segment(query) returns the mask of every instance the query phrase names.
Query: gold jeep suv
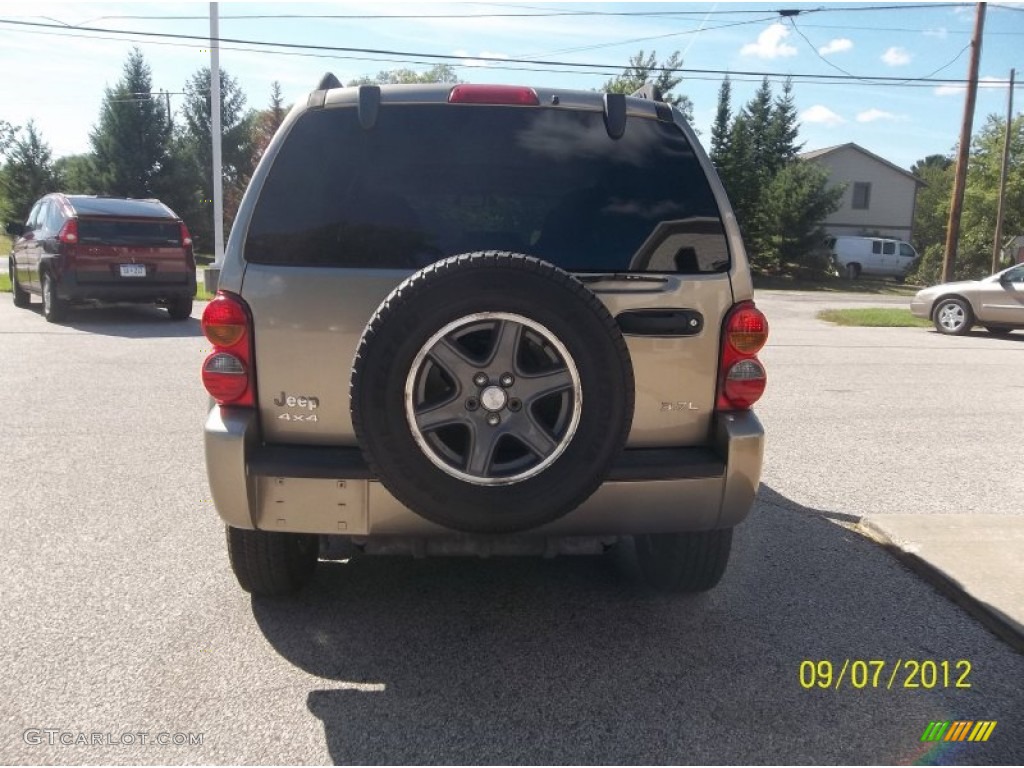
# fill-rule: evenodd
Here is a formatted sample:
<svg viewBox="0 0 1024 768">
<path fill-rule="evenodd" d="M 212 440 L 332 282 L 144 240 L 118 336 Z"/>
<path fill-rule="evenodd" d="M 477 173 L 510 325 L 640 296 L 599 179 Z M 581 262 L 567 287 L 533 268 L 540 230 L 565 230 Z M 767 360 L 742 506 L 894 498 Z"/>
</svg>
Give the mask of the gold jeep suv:
<svg viewBox="0 0 1024 768">
<path fill-rule="evenodd" d="M 202 365 L 202 379 L 214 401 L 204 429 L 208 476 L 216 508 L 226 524 L 230 562 L 243 589 L 258 595 L 295 592 L 313 577 L 318 560 L 340 554 L 558 554 L 628 550 L 645 579 L 656 588 L 679 591 L 708 590 L 720 580 L 728 561 L 732 529 L 750 512 L 762 468 L 763 428 L 750 409 L 765 389 L 765 372 L 756 355 L 767 339 L 767 320 L 754 306 L 749 266 L 734 216 L 715 171 L 682 116 L 650 90 L 631 96 L 541 88 L 483 85 L 364 86 L 344 88 L 330 75 L 292 111 L 267 150 L 247 190 L 230 236 L 216 298 L 205 309 L 202 328 L 214 348 Z"/>
</svg>

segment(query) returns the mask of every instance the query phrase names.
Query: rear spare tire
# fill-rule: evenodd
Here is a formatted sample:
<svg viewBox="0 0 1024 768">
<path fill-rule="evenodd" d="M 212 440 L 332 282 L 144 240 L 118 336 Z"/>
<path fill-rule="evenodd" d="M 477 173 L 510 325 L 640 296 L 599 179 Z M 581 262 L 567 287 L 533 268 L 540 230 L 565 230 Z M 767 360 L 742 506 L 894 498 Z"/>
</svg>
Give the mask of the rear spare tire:
<svg viewBox="0 0 1024 768">
<path fill-rule="evenodd" d="M 628 350 L 613 318 L 596 296 L 568 273 L 537 258 L 511 253 L 481 252 L 446 258 L 410 276 L 383 302 L 364 331 L 353 366 L 351 404 L 354 429 L 367 463 L 394 497 L 425 519 L 463 532 L 508 533 L 537 527 L 563 516 L 584 501 L 599 487 L 623 448 L 633 420 L 634 380 Z"/>
</svg>

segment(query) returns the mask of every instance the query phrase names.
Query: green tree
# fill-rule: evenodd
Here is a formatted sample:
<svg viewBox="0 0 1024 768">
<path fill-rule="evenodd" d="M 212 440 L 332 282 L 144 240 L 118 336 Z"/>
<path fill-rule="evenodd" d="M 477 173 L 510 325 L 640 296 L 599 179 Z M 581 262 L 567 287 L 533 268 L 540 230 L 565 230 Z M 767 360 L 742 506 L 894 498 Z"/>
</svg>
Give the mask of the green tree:
<svg viewBox="0 0 1024 768">
<path fill-rule="evenodd" d="M 938 282 L 940 278 L 955 169 L 954 161 L 949 157 L 935 154 L 918 161 L 911 168 L 911 172 L 925 183 L 918 189 L 914 214 L 913 231 L 913 245 L 923 257 L 910 278 L 913 282 L 930 283 Z"/>
<path fill-rule="evenodd" d="M 14 125 L 4 120 L 0 120 L 0 157 L 5 156 L 9 147 L 13 144 L 20 127 Z"/>
<path fill-rule="evenodd" d="M 606 81 L 601 89 L 605 92 L 631 94 L 648 83 L 653 83 L 660 91 L 664 100 L 678 108 L 690 123 L 693 119 L 693 106 L 691 101 L 686 95 L 674 93 L 674 89 L 682 82 L 682 77 L 673 73 L 683 68 L 681 55 L 677 50 L 667 59 L 658 64 L 655 50 L 646 55 L 641 49 L 637 54 L 630 57 L 628 66 L 621 74 Z"/>
<path fill-rule="evenodd" d="M 6 160 L 0 172 L 0 201 L 3 205 L 3 221 L 24 221 L 36 199 L 50 192 L 57 191 L 57 181 L 53 166 L 51 149 L 43 140 L 33 121 L 29 121 L 25 128 L 16 132 L 6 152 Z"/>
<path fill-rule="evenodd" d="M 461 82 L 452 66 L 447 64 L 436 64 L 424 72 L 420 72 L 407 68 L 401 68 L 390 70 L 381 70 L 374 76 L 367 75 L 350 81 L 346 85 L 351 86 L 378 84 L 414 84 L 447 83 L 456 84 Z"/>
<path fill-rule="evenodd" d="M 60 157 L 54 164 L 54 169 L 61 191 L 71 194 L 95 194 L 99 191 L 95 188 L 93 183 L 96 177 L 96 171 L 92 154 L 87 153 Z"/>
<path fill-rule="evenodd" d="M 775 98 L 771 114 L 768 130 L 766 158 L 773 164 L 772 171 L 776 172 L 796 159 L 804 144 L 797 142 L 799 127 L 791 77 L 784 82 L 782 95 Z"/>
<path fill-rule="evenodd" d="M 731 110 L 731 101 L 732 87 L 730 79 L 727 75 L 723 80 L 718 93 L 716 115 L 711 131 L 710 157 L 717 168 L 721 168 L 727 160 L 730 150 L 730 129 L 732 117 Z"/>
<path fill-rule="evenodd" d="M 825 256 L 820 247 L 826 236 L 821 224 L 828 215 L 837 210 L 843 193 L 843 187 L 828 188 L 829 174 L 816 163 L 795 159 L 787 162 L 771 180 L 761 197 L 763 224 L 757 254 L 763 266 L 797 265 L 800 269 L 812 272 L 824 272 L 828 266 Z"/>
<path fill-rule="evenodd" d="M 182 110 L 183 123 L 175 138 L 175 155 L 181 165 L 175 181 L 175 200 L 200 248 L 207 251 L 212 249 L 214 226 L 212 211 L 213 186 L 211 70 L 205 66 L 195 73 L 184 86 L 185 95 Z M 224 198 L 224 214 L 225 232 L 229 231 L 254 166 L 254 133 L 255 113 L 246 109 L 246 97 L 237 81 L 221 69 L 221 110 L 222 160 L 221 173 Z"/>
<path fill-rule="evenodd" d="M 258 163 L 276 132 L 283 122 L 287 112 L 284 106 L 280 83 L 275 80 L 271 85 L 271 94 L 269 107 L 256 113 L 253 119 L 254 134 L 253 139 L 254 158 L 252 163 L 253 167 Z"/>
<path fill-rule="evenodd" d="M 161 101 L 152 93 L 151 71 L 140 50 L 135 47 L 124 65 L 122 79 L 112 88 L 106 88 L 99 121 L 90 136 L 94 156 L 91 186 L 101 193 L 130 197 L 159 197 L 166 188 L 165 180 L 170 169 L 171 126 Z"/>
</svg>

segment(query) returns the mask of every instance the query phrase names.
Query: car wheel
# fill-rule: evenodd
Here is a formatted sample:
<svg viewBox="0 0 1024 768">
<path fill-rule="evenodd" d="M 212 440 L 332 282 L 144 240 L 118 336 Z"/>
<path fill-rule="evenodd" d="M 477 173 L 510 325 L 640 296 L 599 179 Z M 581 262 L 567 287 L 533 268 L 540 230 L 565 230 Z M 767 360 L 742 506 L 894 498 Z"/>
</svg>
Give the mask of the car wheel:
<svg viewBox="0 0 1024 768">
<path fill-rule="evenodd" d="M 42 279 L 43 314 L 45 318 L 48 322 L 55 323 L 61 322 L 65 317 L 67 313 L 67 303 L 59 298 L 57 292 L 56 282 L 52 276 L 48 273 L 44 273 Z"/>
<path fill-rule="evenodd" d="M 9 264 L 9 274 L 12 290 L 14 307 L 25 308 L 30 305 L 30 294 L 19 285 L 13 263 Z"/>
<path fill-rule="evenodd" d="M 186 320 L 190 318 L 193 310 L 193 300 L 189 297 L 170 300 L 167 304 L 167 309 L 170 319 L 176 321 Z"/>
<path fill-rule="evenodd" d="M 276 596 L 294 593 L 310 582 L 314 575 L 318 561 L 319 542 L 317 535 L 239 529 L 228 526 L 226 530 L 228 552 L 231 567 L 242 589 L 256 596 Z"/>
<path fill-rule="evenodd" d="M 408 278 L 384 301 L 365 330 L 356 355 L 350 389 L 353 427 L 367 463 L 395 498 L 426 519 L 455 530 L 484 533 L 511 533 L 552 522 L 580 504 L 599 487 L 622 450 L 632 422 L 635 383 L 628 350 L 615 322 L 598 298 L 571 275 L 544 261 L 521 254 L 482 252 L 443 259 Z"/>
<path fill-rule="evenodd" d="M 657 590 L 681 593 L 706 591 L 717 585 L 725 572 L 731 551 L 732 529 L 676 533 L 646 534 L 634 536 L 635 554 L 640 573 L 646 583 Z"/>
<path fill-rule="evenodd" d="M 845 275 L 848 280 L 856 280 L 859 276 L 861 272 L 861 268 L 859 264 L 855 263 L 848 263 L 845 268 Z"/>
<path fill-rule="evenodd" d="M 934 326 L 938 332 L 949 335 L 962 335 L 968 332 L 973 324 L 973 315 L 970 306 L 965 300 L 955 297 L 950 297 L 940 301 L 934 310 L 933 319 Z"/>
<path fill-rule="evenodd" d="M 1008 328 L 992 327 L 986 326 L 985 329 L 988 333 L 994 336 L 1001 337 L 1005 337 L 1011 334 L 1013 329 Z"/>
</svg>

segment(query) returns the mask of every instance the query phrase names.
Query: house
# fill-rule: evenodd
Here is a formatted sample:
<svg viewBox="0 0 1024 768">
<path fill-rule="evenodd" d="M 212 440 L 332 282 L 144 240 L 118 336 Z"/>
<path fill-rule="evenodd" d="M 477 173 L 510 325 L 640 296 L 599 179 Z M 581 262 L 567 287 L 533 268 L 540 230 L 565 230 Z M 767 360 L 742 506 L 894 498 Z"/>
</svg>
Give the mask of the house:
<svg viewBox="0 0 1024 768">
<path fill-rule="evenodd" d="M 829 172 L 830 186 L 845 185 L 839 209 L 822 222 L 824 229 L 831 235 L 872 235 L 911 240 L 917 190 L 924 182 L 908 171 L 874 154 L 853 142 L 800 154 L 800 158 L 818 163 Z"/>
</svg>

